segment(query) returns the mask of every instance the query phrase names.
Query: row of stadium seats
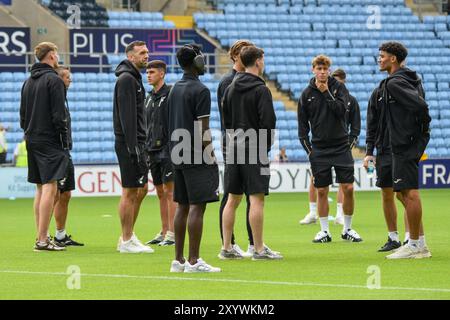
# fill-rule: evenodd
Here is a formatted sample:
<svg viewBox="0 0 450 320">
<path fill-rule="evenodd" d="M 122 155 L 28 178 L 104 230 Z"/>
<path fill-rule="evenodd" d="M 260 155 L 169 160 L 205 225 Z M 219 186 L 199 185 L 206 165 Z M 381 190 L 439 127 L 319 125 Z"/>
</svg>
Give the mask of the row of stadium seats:
<svg viewBox="0 0 450 320">
<path fill-rule="evenodd" d="M 321 4 L 324 5 L 352 5 L 356 2 L 352 0 L 248 0 L 245 2 L 249 5 L 261 4 L 281 6 L 304 6 Z M 377 6 L 386 5 L 403 5 L 405 0 L 359 0 L 357 4 L 366 6 L 373 5 L 379 5 Z M 221 9 L 228 4 L 233 4 L 238 5 L 242 4 L 242 0 L 216 0 L 217 5 Z"/>
<path fill-rule="evenodd" d="M 72 2 L 64 0 L 52 0 L 50 1 L 44 1 L 43 4 L 45 5 L 58 16 L 64 20 L 67 20 L 72 14 L 71 12 L 67 12 L 67 8 L 73 5 L 77 5 L 80 9 L 82 27 L 101 27 L 122 28 L 141 29 L 139 28 L 156 29 L 166 29 L 175 28 L 175 24 L 171 21 L 165 21 L 163 18 L 163 14 L 159 12 L 139 12 L 117 11 L 108 11 L 103 7 L 97 4 L 95 0 L 80 0 Z"/>
<path fill-rule="evenodd" d="M 113 92 L 116 78 L 113 73 L 72 73 L 73 82 L 68 92 L 68 102 L 71 113 L 74 147 L 72 154 L 75 163 L 116 163 L 113 141 L 114 141 L 112 122 L 112 108 Z M 7 81 L 8 85 L 1 88 L 0 99 L 0 122 L 10 129 L 6 135 L 9 143 L 8 158 L 10 160 L 15 145 L 21 141 L 23 133 L 19 126 L 19 110 L 20 88 L 28 75 L 23 73 L 2 72 L 0 76 L 0 81 Z M 292 111 L 287 111 L 282 101 L 274 101 L 274 106 L 278 120 L 276 127 L 280 129 L 279 138 L 279 145 L 289 147 L 288 156 L 293 160 L 306 160 L 306 155 L 298 142 L 296 112 Z M 218 160 L 222 159 L 220 144 L 220 121 L 216 94 L 219 78 L 212 74 L 205 74 L 201 79 L 211 91 L 212 108 L 210 121 L 215 139 L 214 144 Z M 168 73 L 165 78 L 168 83 L 175 83 L 182 75 Z M 149 85 L 145 84 L 147 91 L 151 89 Z M 16 89 L 11 92 L 10 87 L 14 87 Z M 91 86 L 94 81 L 97 86 Z"/>
<path fill-rule="evenodd" d="M 424 25 L 426 26 L 427 30 L 434 31 L 437 35 L 443 42 L 446 46 L 450 47 L 450 16 L 425 16 L 424 19 Z"/>
<path fill-rule="evenodd" d="M 164 21 L 162 13 L 158 12 L 121 12 L 109 11 L 109 26 L 112 28 L 145 28 L 149 29 L 164 28 L 162 29 L 171 28 L 175 28 L 175 24 L 171 21 Z"/>
<path fill-rule="evenodd" d="M 227 5 L 223 8 L 226 14 L 239 13 L 244 14 L 250 11 L 257 14 L 282 14 L 286 13 L 312 15 L 325 15 L 331 11 L 335 14 L 342 15 L 346 15 L 348 19 L 350 15 L 362 14 L 368 17 L 374 14 L 366 5 L 347 5 L 325 6 L 292 6 L 284 5 L 280 6 L 260 4 L 255 5 L 253 4 L 239 4 L 237 5 Z M 393 16 L 410 15 L 412 12 L 410 8 L 403 6 L 397 6 L 388 5 L 384 6 L 378 6 L 379 13 L 382 15 Z"/>
<path fill-rule="evenodd" d="M 224 14 L 196 13 L 194 17 L 198 27 L 204 29 L 212 36 L 218 39 L 223 47 L 229 47 L 235 41 L 242 38 L 249 39 L 264 49 L 266 64 L 265 72 L 269 79 L 276 80 L 280 89 L 291 93 L 293 98 L 297 100 L 311 77 L 311 62 L 313 57 L 321 53 L 329 55 L 333 61 L 333 68 L 342 67 L 348 74 L 347 86 L 360 103 L 363 122 L 363 128 L 359 145 L 364 146 L 365 130 L 365 115 L 367 108 L 367 102 L 373 89 L 386 75 L 379 72 L 377 64 L 378 47 L 382 42 L 393 39 L 402 41 L 408 47 L 410 54 L 407 60 L 408 66 L 417 69 L 424 82 L 424 86 L 433 119 L 432 130 L 445 130 L 450 127 L 449 114 L 446 109 L 450 107 L 450 49 L 445 47 L 443 40 L 436 37 L 435 30 L 429 28 L 418 19 L 402 1 L 332 1 L 302 1 L 298 4 L 291 1 L 272 2 L 267 0 L 256 4 L 252 1 L 245 4 L 234 1 L 222 1 L 218 3 L 224 9 Z M 371 30 L 367 20 L 374 13 L 367 9 L 367 5 L 381 5 L 381 29 Z M 443 148 L 440 141 L 435 147 Z M 434 155 L 442 154 L 435 150 Z"/>
</svg>

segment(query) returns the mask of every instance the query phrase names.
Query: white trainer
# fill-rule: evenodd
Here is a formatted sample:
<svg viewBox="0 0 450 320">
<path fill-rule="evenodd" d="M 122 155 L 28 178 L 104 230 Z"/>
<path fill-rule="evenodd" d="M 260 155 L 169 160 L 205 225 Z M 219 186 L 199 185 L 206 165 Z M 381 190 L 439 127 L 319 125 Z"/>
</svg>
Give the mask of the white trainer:
<svg viewBox="0 0 450 320">
<path fill-rule="evenodd" d="M 143 249 L 132 240 L 134 239 L 131 239 L 127 241 L 121 241 L 120 245 L 119 246 L 119 252 L 122 253 L 142 253 L 143 251 Z"/>
<path fill-rule="evenodd" d="M 344 219 L 342 215 L 336 215 L 334 223 L 336 224 L 343 225 L 344 225 Z"/>
<path fill-rule="evenodd" d="M 181 263 L 177 260 L 173 260 L 171 264 L 170 271 L 172 273 L 181 273 L 185 271 L 186 260 L 183 264 Z"/>
<path fill-rule="evenodd" d="M 248 255 L 250 255 L 250 257 L 253 257 L 253 255 L 255 252 L 255 250 L 254 245 L 248 245 L 248 249 L 246 253 Z M 264 248 L 268 249 L 275 254 L 280 254 L 280 252 L 278 251 L 273 250 L 269 248 L 266 244 L 264 244 Z"/>
<path fill-rule="evenodd" d="M 221 269 L 216 267 L 212 267 L 211 265 L 208 265 L 205 261 L 200 258 L 199 257 L 196 264 L 192 265 L 186 260 L 185 265 L 184 272 L 187 273 L 212 273 L 221 272 Z"/>
<path fill-rule="evenodd" d="M 120 236 L 118 240 L 117 246 L 116 249 L 118 251 L 120 251 L 120 246 L 122 242 L 122 236 Z"/>
<path fill-rule="evenodd" d="M 248 252 L 242 250 L 239 246 L 240 245 L 234 244 L 233 247 L 235 250 L 245 258 L 249 258 L 252 257 L 253 254 L 249 254 Z"/>
<path fill-rule="evenodd" d="M 420 259 L 425 258 L 431 258 L 432 256 L 431 252 L 430 251 L 427 246 L 425 246 L 421 249 L 420 250 Z"/>
<path fill-rule="evenodd" d="M 131 240 L 134 241 L 135 244 L 141 248 L 143 253 L 154 253 L 154 250 L 150 247 L 143 244 L 137 237 L 133 232 L 133 234 Z"/>
<path fill-rule="evenodd" d="M 317 222 L 317 218 L 316 216 L 311 214 L 312 213 L 308 213 L 299 223 L 302 225 L 315 224 Z"/>
<path fill-rule="evenodd" d="M 418 259 L 422 258 L 422 255 L 420 249 L 409 245 L 405 245 L 401 247 L 397 250 L 397 251 L 387 256 L 386 255 L 386 259 Z"/>
</svg>

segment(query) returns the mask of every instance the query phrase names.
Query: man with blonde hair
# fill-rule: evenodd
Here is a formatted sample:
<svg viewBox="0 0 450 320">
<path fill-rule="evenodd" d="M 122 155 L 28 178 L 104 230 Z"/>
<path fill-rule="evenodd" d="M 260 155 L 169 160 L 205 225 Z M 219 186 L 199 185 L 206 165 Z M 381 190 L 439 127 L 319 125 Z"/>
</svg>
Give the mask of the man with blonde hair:
<svg viewBox="0 0 450 320">
<path fill-rule="evenodd" d="M 38 233 L 34 251 L 61 251 L 66 249 L 55 244 L 48 236 L 48 230 L 57 192 L 57 182 L 64 178 L 69 161 L 68 120 L 65 104 L 65 89 L 63 81 L 58 76 L 55 70 L 58 66 L 59 58 L 56 45 L 49 42 L 44 42 L 37 45 L 34 52 L 38 62 L 32 66 L 30 78 L 25 81 L 21 91 L 20 122 L 21 127 L 24 131 L 28 155 L 28 181 L 37 185 L 34 207 L 36 223 Z"/>
<path fill-rule="evenodd" d="M 308 155 L 314 180 L 314 184 L 318 192 L 318 210 L 321 230 L 314 239 L 313 243 L 320 243 L 331 242 L 332 238 L 329 229 L 328 219 L 329 211 L 328 199 L 329 187 L 333 182 L 332 177 L 332 168 L 334 167 L 337 182 L 341 184 L 344 195 L 343 205 L 344 217 L 344 226 L 341 237 L 345 240 L 353 242 L 363 241 L 358 233 L 351 228 L 354 206 L 353 188 L 354 178 L 354 162 L 351 151 L 352 146 L 346 122 L 346 118 L 349 111 L 349 94 L 344 84 L 330 76 L 331 59 L 324 55 L 319 55 L 312 60 L 312 71 L 315 75 L 311 80 L 308 87 L 303 91 L 298 105 L 299 139 Z M 310 130 L 312 134 L 312 142 L 309 138 Z"/>
</svg>

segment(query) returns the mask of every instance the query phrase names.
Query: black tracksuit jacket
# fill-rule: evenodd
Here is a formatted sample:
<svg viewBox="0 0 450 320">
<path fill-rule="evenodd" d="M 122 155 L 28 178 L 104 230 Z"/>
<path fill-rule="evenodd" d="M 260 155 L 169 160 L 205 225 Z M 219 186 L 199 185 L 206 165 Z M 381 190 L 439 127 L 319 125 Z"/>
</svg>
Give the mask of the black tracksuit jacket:
<svg viewBox="0 0 450 320">
<path fill-rule="evenodd" d="M 236 130 L 241 128 L 244 132 L 250 129 L 254 129 L 258 135 L 258 143 L 252 146 L 247 138 L 245 142 L 245 150 L 256 149 L 259 155 L 263 155 L 259 153 L 259 139 L 264 138 L 268 139 L 264 142 L 267 147 L 267 152 L 269 152 L 272 145 L 275 132 L 276 122 L 276 117 L 273 105 L 272 95 L 262 78 L 246 72 L 239 72 L 235 75 L 234 79 L 225 92 L 223 100 L 223 122 L 226 130 L 231 129 Z M 259 129 L 265 129 L 266 137 L 260 134 Z"/>
<path fill-rule="evenodd" d="M 31 69 L 31 74 L 30 78 L 26 80 L 22 88 L 21 94 L 20 113 L 20 125 L 24 132 L 27 141 L 56 143 L 63 149 L 69 149 L 68 128 L 68 113 L 65 104 L 65 87 L 62 80 L 50 65 L 43 63 L 35 63 Z"/>
<path fill-rule="evenodd" d="M 299 138 L 302 145 L 308 154 L 314 150 L 322 150 L 319 152 L 330 154 L 344 152 L 348 150 L 350 144 L 347 120 L 349 117 L 349 94 L 345 86 L 332 77 L 328 77 L 328 86 L 329 90 L 323 93 L 318 89 L 315 83 L 315 78 L 312 78 L 308 87 L 303 91 L 298 103 L 298 122 Z M 310 143 L 309 134 L 310 130 L 312 133 L 312 140 Z"/>
<path fill-rule="evenodd" d="M 408 152 L 424 135 L 429 137 L 429 125 L 431 121 L 428 106 L 425 100 L 425 94 L 420 80 L 415 71 L 406 68 L 402 68 L 388 77 L 383 84 L 383 94 L 386 102 L 386 114 L 387 124 L 390 135 L 390 145 L 394 154 Z M 414 156 L 421 156 L 415 154 Z"/>
<path fill-rule="evenodd" d="M 375 88 L 369 100 L 367 112 L 366 139 L 366 155 L 373 156 L 375 147 L 377 150 L 377 154 L 391 154 L 390 140 L 389 131 L 387 127 L 386 110 L 385 101 L 382 93 L 382 89 L 385 80 L 383 80 L 377 88 Z"/>
<path fill-rule="evenodd" d="M 114 133 L 116 141 L 125 142 L 130 155 L 135 156 L 139 156 L 145 148 L 146 138 L 146 119 L 144 101 L 145 103 L 145 90 L 142 82 L 142 78 L 140 73 L 129 60 L 123 60 L 117 67 L 115 71 L 117 78 L 114 91 L 113 114 Z"/>
<path fill-rule="evenodd" d="M 147 128 L 147 151 L 153 155 L 158 154 L 163 158 L 169 158 L 168 131 L 168 97 L 171 87 L 165 84 L 164 84 L 157 93 L 153 89 L 148 95 L 145 101 L 146 118 Z"/>
</svg>

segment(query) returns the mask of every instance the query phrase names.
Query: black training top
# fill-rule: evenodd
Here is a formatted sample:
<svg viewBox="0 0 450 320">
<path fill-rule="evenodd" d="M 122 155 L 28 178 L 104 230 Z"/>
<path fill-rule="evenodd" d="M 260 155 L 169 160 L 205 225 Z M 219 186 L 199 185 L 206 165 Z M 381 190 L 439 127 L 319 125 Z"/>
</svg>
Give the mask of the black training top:
<svg viewBox="0 0 450 320">
<path fill-rule="evenodd" d="M 407 68 L 402 68 L 388 77 L 384 83 L 383 88 L 383 94 L 386 100 L 386 113 L 387 123 L 390 134 L 390 143 L 393 153 L 401 153 L 407 150 L 416 143 L 417 139 L 423 135 L 429 133 L 429 125 L 431 121 L 428 106 L 425 100 L 425 94 L 421 83 L 421 79 L 417 76 L 416 72 Z"/>
<path fill-rule="evenodd" d="M 222 131 L 226 131 L 223 122 L 223 108 L 222 104 L 225 92 L 232 82 L 237 72 L 234 68 L 231 71 L 224 75 L 219 83 L 217 91 L 217 96 L 219 115 L 220 113 L 221 129 Z"/>
<path fill-rule="evenodd" d="M 32 66 L 30 78 L 26 80 L 22 88 L 21 94 L 20 113 L 20 125 L 24 132 L 27 141 L 46 142 L 60 144 L 63 149 L 69 149 L 68 133 L 67 110 L 65 106 L 65 88 L 63 80 L 61 79 L 50 65 L 43 63 L 37 63 Z"/>
<path fill-rule="evenodd" d="M 271 92 L 266 85 L 263 79 L 250 73 L 242 72 L 238 72 L 232 83 L 228 88 L 225 93 L 223 101 L 223 122 L 228 135 L 231 128 L 233 134 L 231 138 L 236 139 L 234 148 L 242 146 L 249 150 L 256 150 L 258 157 L 266 155 L 270 150 L 273 143 L 273 138 L 275 133 L 276 119 Z M 253 130 L 257 135 L 253 141 L 247 137 Z M 266 150 L 260 150 L 264 146 Z M 227 149 L 227 153 L 231 150 L 232 149 Z M 257 160 L 267 160 L 258 158 Z M 236 159 L 230 159 L 229 160 L 236 161 Z"/>
<path fill-rule="evenodd" d="M 197 76 L 185 73 L 181 80 L 177 81 L 172 88 L 168 97 L 169 125 L 169 142 L 170 152 L 177 156 L 170 156 L 175 168 L 185 168 L 200 164 L 204 164 L 203 153 L 203 146 L 200 127 L 201 119 L 210 116 L 211 103 L 210 90 L 201 82 Z"/>
<path fill-rule="evenodd" d="M 144 107 L 145 95 L 145 90 L 142 81 L 142 77 L 140 73 L 129 60 L 123 60 L 117 67 L 115 73 L 117 77 L 114 93 L 113 112 L 114 132 L 116 141 L 125 142 L 130 155 L 138 155 L 145 144 L 146 140 L 146 124 Z"/>
<path fill-rule="evenodd" d="M 303 91 L 298 103 L 299 139 L 306 152 L 310 153 L 313 149 L 322 155 L 340 153 L 347 151 L 350 145 L 347 123 L 349 108 L 349 94 L 345 86 L 332 77 L 328 77 L 328 91 L 322 93 L 317 87 L 315 83 L 315 78 L 312 78 L 308 87 Z M 308 134 L 311 130 L 312 136 L 312 141 L 310 142 Z"/>
<path fill-rule="evenodd" d="M 366 133 L 366 155 L 373 156 L 375 147 L 377 150 L 377 154 L 391 154 L 389 131 L 387 127 L 386 108 L 384 97 L 383 97 L 381 88 L 383 87 L 385 80 L 383 80 L 378 87 L 374 89 L 368 103 Z"/>
<path fill-rule="evenodd" d="M 168 133 L 168 107 L 167 100 L 171 87 L 165 84 L 164 84 L 156 93 L 153 89 L 147 97 L 145 103 L 147 126 L 147 150 L 153 154 L 159 154 L 161 158 L 169 158 Z"/>
</svg>

